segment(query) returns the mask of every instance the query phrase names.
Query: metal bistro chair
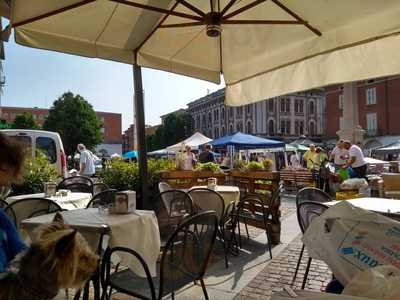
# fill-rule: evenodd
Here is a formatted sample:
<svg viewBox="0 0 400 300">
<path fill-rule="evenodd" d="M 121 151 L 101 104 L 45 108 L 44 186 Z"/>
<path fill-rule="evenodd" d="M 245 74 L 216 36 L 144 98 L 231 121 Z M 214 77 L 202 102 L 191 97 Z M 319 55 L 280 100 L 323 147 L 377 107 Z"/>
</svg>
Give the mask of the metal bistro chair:
<svg viewBox="0 0 400 300">
<path fill-rule="evenodd" d="M 187 216 L 193 215 L 193 205 L 191 197 L 188 194 L 181 190 L 167 190 L 157 195 L 154 202 L 155 204 L 154 210 L 157 218 L 160 232 L 160 237 L 163 246 L 168 238 L 174 231 L 177 227 L 180 222 Z"/>
<path fill-rule="evenodd" d="M 201 213 L 186 219 L 181 223 L 170 237 L 162 253 L 159 265 L 157 269 L 157 277 L 152 278 L 146 263 L 140 255 L 135 250 L 119 247 L 107 250 L 103 258 L 101 270 L 103 287 L 102 299 L 110 299 L 108 291 L 108 287 L 120 292 L 141 299 L 161 299 L 169 293 L 174 300 L 175 291 L 191 282 L 200 281 L 205 299 L 209 299 L 203 279 L 210 257 L 214 244 L 217 232 L 218 222 L 216 213 L 210 211 Z M 129 255 L 141 264 L 146 274 L 146 278 L 140 277 L 128 269 L 122 270 L 111 274 L 111 256 L 115 253 L 121 253 L 125 255 Z"/>
<path fill-rule="evenodd" d="M 298 207 L 299 204 L 305 201 L 311 201 L 321 203 L 333 201 L 331 197 L 325 192 L 320 189 L 312 187 L 305 187 L 298 192 L 296 196 L 296 206 Z"/>
<path fill-rule="evenodd" d="M 166 182 L 159 182 L 158 186 L 159 190 L 160 193 L 171 190 L 173 189 L 171 185 Z"/>
<path fill-rule="evenodd" d="M 5 209 L 6 214 L 9 216 L 14 223 L 17 229 L 19 230 L 21 221 L 26 219 L 59 211 L 62 211 L 61 207 L 55 202 L 51 200 L 44 198 L 26 198 L 24 199 L 16 200 L 8 205 Z"/>
<path fill-rule="evenodd" d="M 73 176 L 75 177 L 70 177 L 66 178 L 60 182 L 57 186 L 57 190 L 62 189 L 67 189 L 72 191 L 73 192 L 78 192 L 89 193 L 93 194 L 93 183 L 91 179 L 87 177 L 83 176 Z"/>
<path fill-rule="evenodd" d="M 93 197 L 87 205 L 86 208 L 96 208 L 101 206 L 113 204 L 117 190 L 113 189 L 108 189 L 98 193 L 94 196 Z"/>
<path fill-rule="evenodd" d="M 196 188 L 188 191 L 188 193 L 191 198 L 193 202 L 195 212 L 208 211 L 214 211 L 217 213 L 219 228 L 218 232 L 218 236 L 221 240 L 223 244 L 224 249 L 225 263 L 226 268 L 228 268 L 228 260 L 227 256 L 228 252 L 228 246 L 226 241 L 225 230 L 225 224 L 230 220 L 226 219 L 230 216 L 225 214 L 225 203 L 222 195 L 215 191 L 207 188 Z"/>
<path fill-rule="evenodd" d="M 4 201 L 6 200 L 0 199 L 0 207 L 1 209 L 5 209 L 8 205 L 8 202 Z"/>
<path fill-rule="evenodd" d="M 303 201 L 298 204 L 297 209 L 297 217 L 299 224 L 301 230 L 303 234 L 308 227 L 311 223 L 314 218 L 320 216 L 323 212 L 330 208 L 322 203 L 310 201 Z M 305 246 L 303 244 L 292 282 L 292 286 L 294 284 L 299 268 L 303 254 Z M 312 260 L 310 256 L 308 261 L 302 284 L 302 288 L 304 290 L 307 279 Z"/>
<path fill-rule="evenodd" d="M 97 195 L 97 194 L 106 190 L 109 190 L 108 184 L 107 186 L 105 183 L 101 182 L 97 182 L 93 184 L 93 195 Z"/>
</svg>

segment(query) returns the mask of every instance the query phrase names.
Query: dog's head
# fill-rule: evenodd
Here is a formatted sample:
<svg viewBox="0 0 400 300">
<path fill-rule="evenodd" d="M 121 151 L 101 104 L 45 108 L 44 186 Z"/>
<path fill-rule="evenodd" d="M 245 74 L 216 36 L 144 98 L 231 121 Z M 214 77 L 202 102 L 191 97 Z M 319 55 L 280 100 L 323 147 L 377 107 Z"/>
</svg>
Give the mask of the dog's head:
<svg viewBox="0 0 400 300">
<path fill-rule="evenodd" d="M 42 263 L 39 268 L 32 266 L 38 274 L 41 270 L 49 272 L 47 276 L 51 276 L 53 280 L 56 280 L 58 288 L 81 288 L 97 268 L 99 259 L 98 255 L 95 254 L 81 234 L 64 223 L 62 215 L 57 213 L 52 223 L 41 227 L 33 241 L 29 251 L 32 258 L 42 259 Z M 30 262 L 35 263 L 35 259 Z"/>
</svg>

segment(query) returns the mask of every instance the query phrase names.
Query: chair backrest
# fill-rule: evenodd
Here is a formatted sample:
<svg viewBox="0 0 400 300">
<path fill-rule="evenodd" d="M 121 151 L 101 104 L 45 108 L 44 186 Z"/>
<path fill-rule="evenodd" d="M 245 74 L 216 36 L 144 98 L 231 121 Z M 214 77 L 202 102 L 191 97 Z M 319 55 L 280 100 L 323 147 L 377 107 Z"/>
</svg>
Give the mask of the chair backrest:
<svg viewBox="0 0 400 300">
<path fill-rule="evenodd" d="M 66 178 L 60 182 L 57 186 L 57 190 L 62 189 L 67 189 L 72 191 L 73 192 L 78 192 L 93 193 L 93 183 L 91 179 L 87 177 L 83 176 L 72 176 L 74 177 L 70 177 Z"/>
<path fill-rule="evenodd" d="M 159 182 L 158 187 L 159 187 L 159 191 L 160 193 L 171 190 L 173 189 L 170 184 L 169 184 L 166 182 Z"/>
<path fill-rule="evenodd" d="M 225 210 L 225 203 L 223 197 L 217 192 L 213 190 L 206 188 L 197 188 L 189 190 L 188 194 L 192 199 L 195 212 L 206 211 L 216 211 L 219 221 L 223 218 Z"/>
<path fill-rule="evenodd" d="M 4 185 L 0 185 L 0 200 L 5 200 L 10 193 L 12 192 L 12 188 L 10 186 Z"/>
<path fill-rule="evenodd" d="M 51 213 L 63 210 L 56 202 L 45 198 L 26 198 L 24 199 L 16 200 L 8 205 L 5 209 L 6 214 L 11 218 L 18 230 L 19 229 L 21 221 L 30 218 Z"/>
<path fill-rule="evenodd" d="M 387 191 L 400 191 L 400 173 L 383 173 L 382 176 L 384 186 L 384 190 Z"/>
<path fill-rule="evenodd" d="M 237 223 L 238 219 L 236 218 L 245 217 L 249 219 L 253 219 L 255 220 L 262 221 L 265 228 L 267 228 L 267 222 L 271 213 L 270 208 L 265 204 L 263 200 L 261 200 L 259 195 L 255 194 L 249 194 L 242 198 L 236 205 L 236 210 L 234 214 L 235 218 L 234 223 Z"/>
<path fill-rule="evenodd" d="M 214 244 L 218 227 L 218 219 L 215 212 L 210 211 L 203 212 L 188 218 L 183 221 L 174 232 L 169 239 L 162 253 L 160 264 L 160 286 L 159 295 L 165 295 L 177 289 L 174 286 L 179 286 L 179 282 L 190 282 L 201 279 L 205 273 Z"/>
<path fill-rule="evenodd" d="M 296 203 L 297 207 L 300 203 L 307 201 L 309 201 L 323 203 L 332 201 L 332 199 L 328 194 L 321 190 L 317 188 L 309 187 L 305 187 L 298 192 L 296 196 Z"/>
<path fill-rule="evenodd" d="M 113 189 L 108 189 L 96 194 L 90 201 L 87 205 L 86 208 L 94 208 L 106 205 L 109 205 L 113 203 L 115 199 L 115 196 L 117 192 L 117 190 Z"/>
<path fill-rule="evenodd" d="M 297 210 L 297 216 L 300 228 L 303 234 L 305 231 L 311 223 L 314 218 L 319 216 L 325 212 L 329 207 L 323 204 L 318 202 L 309 201 L 306 201 L 299 203 Z"/>
<path fill-rule="evenodd" d="M 93 195 L 95 195 L 99 193 L 109 189 L 109 188 L 105 183 L 101 182 L 97 182 L 93 184 Z"/>
<path fill-rule="evenodd" d="M 188 194 L 183 191 L 179 190 L 168 190 L 157 195 L 153 205 L 155 205 L 154 210 L 156 214 L 161 235 L 169 235 L 176 226 L 185 216 L 193 214 L 193 205 L 192 200 Z"/>
</svg>

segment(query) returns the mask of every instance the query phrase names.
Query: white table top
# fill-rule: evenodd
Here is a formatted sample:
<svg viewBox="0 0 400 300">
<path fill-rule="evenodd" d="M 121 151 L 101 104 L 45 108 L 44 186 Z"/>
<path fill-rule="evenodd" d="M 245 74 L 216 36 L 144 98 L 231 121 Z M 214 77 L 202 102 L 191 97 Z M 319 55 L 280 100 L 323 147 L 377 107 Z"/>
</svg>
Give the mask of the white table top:
<svg viewBox="0 0 400 300">
<path fill-rule="evenodd" d="M 138 210 L 133 213 L 127 214 L 117 214 L 100 213 L 98 208 L 91 208 L 87 209 L 79 209 L 68 211 L 63 211 L 62 214 L 66 223 L 80 232 L 88 241 L 91 246 L 96 250 L 98 243 L 98 238 L 101 233 L 106 233 L 110 235 L 109 247 L 121 246 L 133 249 L 141 255 L 148 265 L 152 275 L 156 275 L 156 264 L 160 249 L 160 235 L 157 220 L 154 212 Z M 54 214 L 47 214 L 22 221 L 21 227 L 31 233 L 37 226 L 49 223 L 53 220 Z M 130 256 L 120 256 L 122 262 L 140 276 L 144 275 L 142 268 L 135 259 Z"/>
<path fill-rule="evenodd" d="M 92 194 L 90 193 L 71 192 L 66 196 L 59 196 L 45 197 L 44 193 L 29 194 L 9 197 L 5 200 L 9 203 L 11 203 L 17 200 L 29 198 L 46 198 L 52 200 L 58 204 L 59 204 L 62 209 L 66 209 L 68 210 L 80 208 L 85 208 L 92 198 Z"/>
<path fill-rule="evenodd" d="M 219 185 L 217 185 L 215 191 L 222 193 L 230 193 L 228 192 L 235 193 L 240 193 L 239 187 L 235 186 Z M 190 190 L 198 188 L 207 188 L 207 186 L 194 186 L 189 189 Z"/>
<path fill-rule="evenodd" d="M 400 213 L 400 200 L 395 199 L 379 198 L 368 197 L 364 198 L 359 198 L 347 200 L 334 201 L 323 203 L 329 206 L 332 206 L 343 201 L 347 201 L 353 205 L 358 207 L 364 209 L 381 213 Z"/>
</svg>

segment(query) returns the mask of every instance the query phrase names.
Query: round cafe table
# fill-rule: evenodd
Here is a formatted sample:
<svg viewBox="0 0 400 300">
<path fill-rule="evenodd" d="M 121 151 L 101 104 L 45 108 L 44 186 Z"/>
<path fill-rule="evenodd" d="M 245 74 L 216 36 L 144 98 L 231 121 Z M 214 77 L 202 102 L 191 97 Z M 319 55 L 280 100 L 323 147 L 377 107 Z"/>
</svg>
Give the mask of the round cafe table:
<svg viewBox="0 0 400 300">
<path fill-rule="evenodd" d="M 45 197 L 44 193 L 29 194 L 9 197 L 6 200 L 9 204 L 17 200 L 29 198 L 46 198 L 52 200 L 58 204 L 62 209 L 68 210 L 72 210 L 80 208 L 85 208 L 92 198 L 92 194 L 90 193 L 71 192 L 64 196 L 59 196 Z"/>
</svg>

